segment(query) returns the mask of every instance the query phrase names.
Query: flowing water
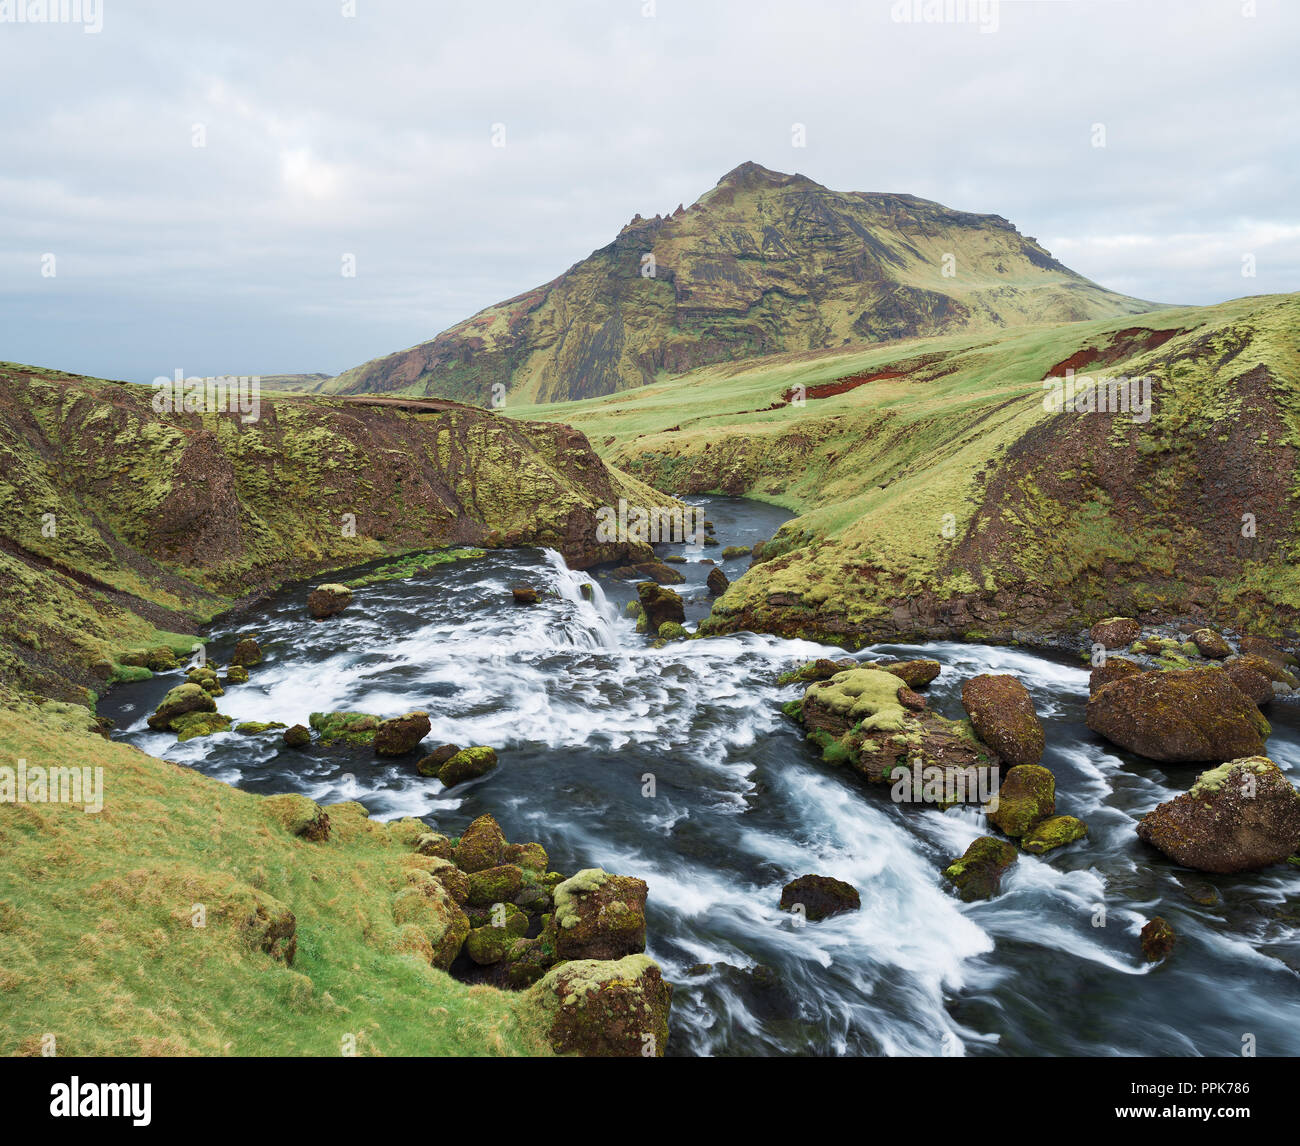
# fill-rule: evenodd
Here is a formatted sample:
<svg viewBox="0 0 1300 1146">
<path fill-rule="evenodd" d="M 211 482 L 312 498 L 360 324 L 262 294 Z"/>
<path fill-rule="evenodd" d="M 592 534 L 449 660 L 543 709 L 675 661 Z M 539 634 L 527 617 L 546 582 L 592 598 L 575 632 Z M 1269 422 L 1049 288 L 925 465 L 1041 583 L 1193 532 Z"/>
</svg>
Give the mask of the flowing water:
<svg viewBox="0 0 1300 1146">
<path fill-rule="evenodd" d="M 595 866 L 645 879 L 649 885 L 648 950 L 675 984 L 669 1054 L 1237 1055 L 1252 1035 L 1260 1055 L 1300 1054 L 1300 871 L 1286 866 L 1243 877 L 1206 876 L 1179 868 L 1136 840 L 1136 819 L 1192 783 L 1195 766 L 1162 766 L 1117 752 L 1085 729 L 1088 672 L 1077 663 L 1008 648 L 952 643 L 868 648 L 858 658 L 926 656 L 945 666 L 926 693 L 937 712 L 961 718 L 960 682 L 977 672 L 1013 672 L 1029 687 L 1047 731 L 1045 763 L 1057 777 L 1058 810 L 1087 820 L 1091 837 L 1040 859 L 1022 855 L 993 901 L 964 905 L 946 889 L 940 870 L 983 831 L 980 812 L 900 807 L 849 771 L 826 766 L 779 709 L 801 689 L 775 686 L 778 673 L 814 656 L 845 654 L 813 643 L 746 634 L 651 648 L 621 607 L 636 595 L 633 585 L 571 572 L 554 553 L 516 549 L 434 568 L 428 575 L 359 589 L 347 611 L 321 624 L 306 616 L 306 585 L 293 586 L 209 631 L 209 656 L 224 663 L 238 633 L 256 631 L 266 656 L 247 685 L 230 686 L 218 705 L 234 718 L 306 723 L 311 711 L 345 709 L 392 715 L 419 707 L 432 716 L 430 743 L 493 744 L 502 764 L 486 778 L 450 791 L 415 773 L 414 759 L 382 760 L 367 752 L 288 750 L 272 735 L 219 734 L 181 744 L 144 722 L 178 672 L 113 690 L 100 706 L 130 743 L 252 791 L 301 791 L 321 803 L 358 799 L 379 819 L 415 815 L 453 836 L 484 811 L 497 816 L 510 840 L 542 842 L 560 872 Z M 777 907 L 783 883 L 810 871 L 847 880 L 861 891 L 862 911 L 799 927 Z M 725 546 L 770 537 L 786 513 L 749 501 L 699 498 Z M 1300 713 L 1282 701 L 1271 706 L 1271 757 L 1300 780 Z M 1156 913 L 1168 918 L 1181 938 L 1172 959 L 1154 968 L 1142 962 L 1137 931 Z M 702 551 L 689 551 L 683 586 L 690 624 L 708 612 Z M 513 606 L 508 588 L 519 581 L 550 591 L 536 607 Z M 748 564 L 743 558 L 722 563 L 734 579 Z"/>
</svg>

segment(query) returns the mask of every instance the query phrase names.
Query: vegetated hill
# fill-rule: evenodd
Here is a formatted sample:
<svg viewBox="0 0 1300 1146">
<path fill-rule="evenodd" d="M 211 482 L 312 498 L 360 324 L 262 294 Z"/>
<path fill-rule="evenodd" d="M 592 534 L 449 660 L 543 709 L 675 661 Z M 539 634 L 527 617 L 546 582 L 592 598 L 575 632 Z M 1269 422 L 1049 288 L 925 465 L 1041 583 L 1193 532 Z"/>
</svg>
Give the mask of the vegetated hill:
<svg viewBox="0 0 1300 1146">
<path fill-rule="evenodd" d="M 450 402 L 262 397 L 258 420 L 244 422 L 239 413 L 155 413 L 152 388 L 0 363 L 0 599 L 0 681 L 75 702 L 119 673 L 118 653 L 151 640 L 155 629 L 181 633 L 245 595 L 291 579 L 388 555 L 448 545 L 547 545 L 578 567 L 626 555 L 627 545 L 596 543 L 596 511 L 620 499 L 661 504 L 668 499 L 603 465 L 580 432 L 556 423 L 530 425 Z"/>
<path fill-rule="evenodd" d="M 636 216 L 613 241 L 542 287 L 483 310 L 427 342 L 358 366 L 328 383 L 325 389 L 340 393 L 387 392 L 443 396 L 486 406 L 498 384 L 521 401 L 562 401 L 614 393 L 704 365 L 778 353 L 963 331 L 1084 320 L 1149 311 L 1150 304 L 1108 291 L 1067 268 L 1000 216 L 957 211 L 911 195 L 832 191 L 801 175 L 787 175 L 745 162 L 689 207 L 649 219 Z"/>
<path fill-rule="evenodd" d="M 706 631 L 755 629 L 855 645 L 880 639 L 966 637 L 1046 643 L 1107 615 L 1198 616 L 1275 635 L 1297 625 L 1300 598 L 1297 446 L 1300 436 L 1300 295 L 1278 295 L 1054 328 L 899 342 L 849 354 L 809 353 L 708 369 L 631 393 L 569 405 L 516 410 L 521 417 L 561 417 L 584 429 L 608 459 L 663 490 L 681 495 L 714 491 L 771 499 L 801 512 L 757 554 L 749 570 L 716 603 Z M 1085 376 L 1151 377 L 1151 417 L 1145 423 L 1125 413 L 1048 412 L 1043 382 L 1072 368 Z"/>
<path fill-rule="evenodd" d="M 261 389 L 284 393 L 321 393 L 332 379 L 330 375 L 322 373 L 301 373 L 297 374 L 258 375 Z"/>
</svg>

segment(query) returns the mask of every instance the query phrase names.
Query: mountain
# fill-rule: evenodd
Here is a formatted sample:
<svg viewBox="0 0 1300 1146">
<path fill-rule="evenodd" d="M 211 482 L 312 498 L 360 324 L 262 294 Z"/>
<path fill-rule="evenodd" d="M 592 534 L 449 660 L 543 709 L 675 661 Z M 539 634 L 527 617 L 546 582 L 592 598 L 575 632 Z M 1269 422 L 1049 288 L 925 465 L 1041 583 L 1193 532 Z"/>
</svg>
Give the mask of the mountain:
<svg viewBox="0 0 1300 1146">
<path fill-rule="evenodd" d="M 911 195 L 833 191 L 801 175 L 781 174 L 748 161 L 729 173 L 690 207 L 626 224 L 615 240 L 543 286 L 488 308 L 425 343 L 348 370 L 321 388 L 330 392 L 436 395 L 485 406 L 498 386 L 523 402 L 554 402 L 611 394 L 704 365 L 764 355 L 954 332 L 1095 319 L 1150 310 L 1153 305 L 1106 290 L 1072 271 L 1000 216 L 960 212 Z"/>
</svg>

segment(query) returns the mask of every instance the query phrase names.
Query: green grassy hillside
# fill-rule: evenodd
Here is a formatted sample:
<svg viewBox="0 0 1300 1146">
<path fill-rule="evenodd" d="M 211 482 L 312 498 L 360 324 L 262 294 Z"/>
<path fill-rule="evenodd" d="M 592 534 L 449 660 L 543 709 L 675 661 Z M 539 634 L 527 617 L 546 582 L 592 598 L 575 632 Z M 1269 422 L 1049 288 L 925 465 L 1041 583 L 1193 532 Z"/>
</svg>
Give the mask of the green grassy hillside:
<svg viewBox="0 0 1300 1146">
<path fill-rule="evenodd" d="M 662 490 L 683 494 L 716 491 L 768 499 L 800 512 L 762 551 L 751 570 L 717 602 L 707 629 L 755 628 L 854 643 L 867 639 L 963 635 L 1037 640 L 1114 613 L 1193 614 L 1270 631 L 1294 624 L 1300 597 L 1297 575 L 1296 450 L 1300 440 L 1300 295 L 1249 298 L 1207 308 L 1173 308 L 1140 316 L 1022 330 L 993 336 L 955 335 L 707 368 L 630 393 L 585 402 L 511 410 L 519 418 L 561 417 L 584 430 L 605 457 Z M 1146 423 L 1121 414 L 1046 411 L 1043 380 L 1069 368 L 1090 376 L 1151 377 L 1152 414 Z"/>
</svg>

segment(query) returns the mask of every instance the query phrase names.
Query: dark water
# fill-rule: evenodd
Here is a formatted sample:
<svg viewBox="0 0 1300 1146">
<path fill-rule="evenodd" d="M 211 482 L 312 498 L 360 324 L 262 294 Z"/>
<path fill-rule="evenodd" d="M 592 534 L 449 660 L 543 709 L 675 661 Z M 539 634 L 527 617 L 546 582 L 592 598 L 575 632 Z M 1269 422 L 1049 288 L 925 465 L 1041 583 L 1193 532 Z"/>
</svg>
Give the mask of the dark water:
<svg viewBox="0 0 1300 1146">
<path fill-rule="evenodd" d="M 940 869 L 983 830 L 979 812 L 898 807 L 849 773 L 824 766 L 778 709 L 800 690 L 773 684 L 780 671 L 812 656 L 844 654 L 814 644 L 746 634 L 651 649 L 622 610 L 634 587 L 601 579 L 590 603 L 555 554 L 521 549 L 436 568 L 428 576 L 361 589 L 347 612 L 322 624 L 307 618 L 303 585 L 210 631 L 209 656 L 224 663 L 239 632 L 257 630 L 267 657 L 247 685 L 229 687 L 219 708 L 238 719 L 304 722 L 313 710 L 350 709 L 389 715 L 420 707 L 432 715 L 431 743 L 493 744 L 502 766 L 482 780 L 449 792 L 415 773 L 413 759 L 385 763 L 368 753 L 303 753 L 280 748 L 277 737 L 221 734 L 184 743 L 146 729 L 144 719 L 179 672 L 114 690 L 100 706 L 137 746 L 256 792 L 300 791 L 323 803 L 359 799 L 379 818 L 417 815 L 451 835 L 484 811 L 497 816 L 511 840 L 540 840 L 562 872 L 597 865 L 648 880 L 649 950 L 675 984 L 670 1054 L 1238 1055 L 1251 1035 L 1260 1055 L 1300 1054 L 1300 871 L 1286 867 L 1235 878 L 1184 871 L 1138 842 L 1133 826 L 1143 813 L 1191 785 L 1195 767 L 1160 767 L 1113 751 L 1083 727 L 1088 675 L 1080 665 L 1014 650 L 962 644 L 878 646 L 859 657 L 928 655 L 946 666 L 928 692 L 934 709 L 960 718 L 960 681 L 980 671 L 1012 671 L 1029 687 L 1048 732 L 1044 763 L 1057 774 L 1058 810 L 1087 820 L 1092 837 L 1044 858 L 1021 857 L 995 901 L 964 906 L 945 889 Z M 834 875 L 861 889 L 862 911 L 798 929 L 776 908 L 783 882 L 807 871 Z M 748 544 L 772 534 L 787 514 L 753 502 L 697 498 L 724 544 Z M 1300 763 L 1300 724 L 1295 707 L 1277 702 L 1269 751 L 1295 781 Z M 1173 959 L 1153 969 L 1141 961 L 1137 931 L 1158 913 L 1181 935 Z M 688 624 L 708 613 L 704 565 L 685 565 Z M 507 589 L 518 580 L 554 591 L 539 607 L 515 608 Z M 734 579 L 748 564 L 744 558 L 723 565 Z M 656 795 L 644 797 L 645 776 L 654 775 Z"/>
</svg>

